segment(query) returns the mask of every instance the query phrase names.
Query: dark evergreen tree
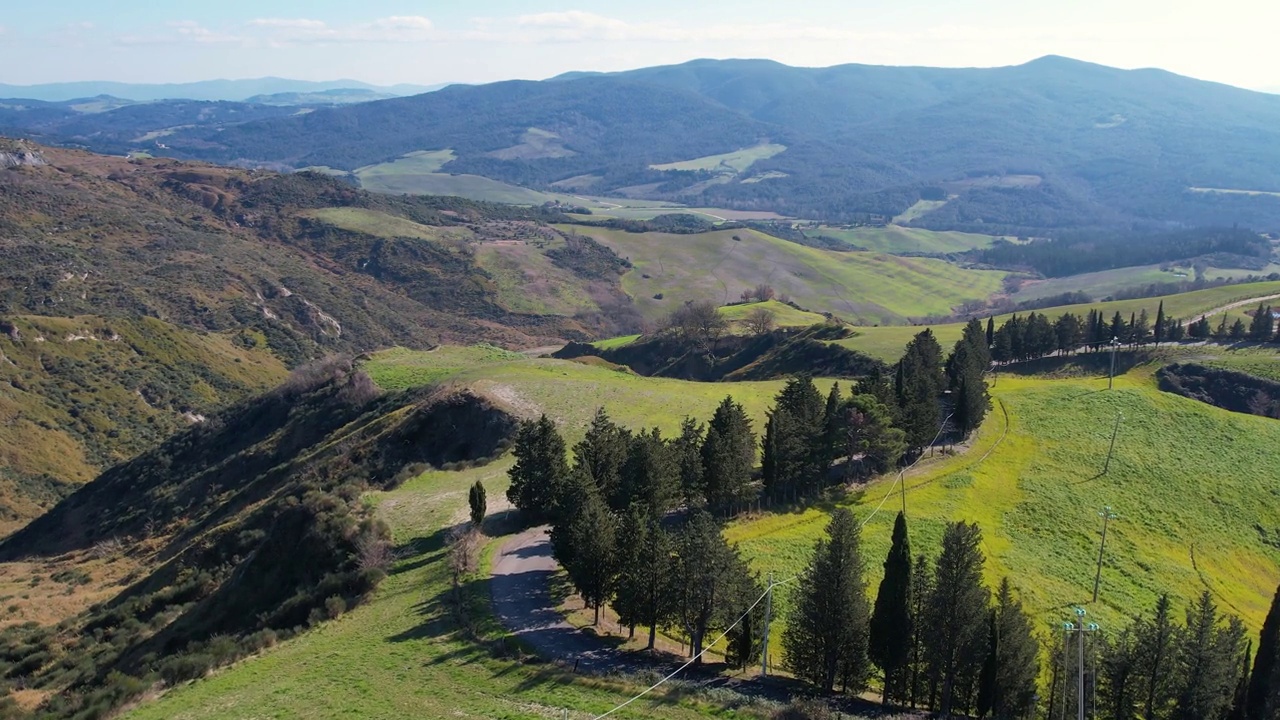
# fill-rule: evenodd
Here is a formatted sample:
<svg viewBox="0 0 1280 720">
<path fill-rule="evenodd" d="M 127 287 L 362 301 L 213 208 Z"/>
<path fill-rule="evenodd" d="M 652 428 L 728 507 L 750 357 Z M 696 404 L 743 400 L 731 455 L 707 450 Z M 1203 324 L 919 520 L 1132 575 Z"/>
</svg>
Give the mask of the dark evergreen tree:
<svg viewBox="0 0 1280 720">
<path fill-rule="evenodd" d="M 1145 307 L 1139 313 L 1131 331 L 1131 343 L 1141 346 L 1151 342 L 1152 332 L 1150 325 L 1150 320 Z"/>
<path fill-rule="evenodd" d="M 926 329 L 917 335 L 909 342 L 902 358 L 899 362 L 899 378 L 896 390 L 898 403 L 901 410 L 901 427 L 906 432 L 909 445 L 915 448 L 926 448 L 938 434 L 941 417 L 938 398 L 945 385 L 941 350 L 931 330 Z"/>
<path fill-rule="evenodd" d="M 884 574 L 879 586 L 869 626 L 869 657 L 884 675 L 883 699 L 885 704 L 905 704 L 909 698 L 909 664 L 915 622 L 912 613 L 912 558 L 905 514 L 899 511 L 894 525 L 891 548 L 883 564 Z"/>
<path fill-rule="evenodd" d="M 1133 627 L 1126 627 L 1113 636 L 1104 635 L 1098 670 L 1098 707 L 1103 710 L 1103 716 L 1113 720 L 1136 720 L 1141 702 L 1141 689 L 1142 685 L 1139 646 Z"/>
<path fill-rule="evenodd" d="M 941 553 L 935 566 L 934 580 L 925 622 L 929 630 L 925 640 L 928 651 L 931 680 L 931 695 L 938 694 L 937 708 L 945 715 L 957 708 L 964 712 L 971 705 L 977 672 L 986 654 L 988 592 L 982 584 L 982 567 L 984 560 L 980 547 L 981 537 L 978 526 L 961 522 L 949 524 L 944 534 Z"/>
<path fill-rule="evenodd" d="M 1064 312 L 1055 323 L 1054 328 L 1057 344 L 1057 349 L 1064 354 L 1073 352 L 1085 342 L 1084 331 L 1084 326 L 1079 316 Z"/>
<path fill-rule="evenodd" d="M 732 397 L 726 397 L 718 407 L 707 429 L 701 451 L 703 478 L 708 505 L 717 511 L 724 511 L 732 508 L 734 504 L 745 500 L 753 472 L 756 454 L 756 439 L 751 427 L 751 423 L 741 405 L 733 401 Z"/>
<path fill-rule="evenodd" d="M 1274 322 L 1271 307 L 1260 304 L 1254 314 L 1248 328 L 1248 335 L 1249 339 L 1257 342 L 1266 342 L 1270 340 L 1273 334 Z"/>
<path fill-rule="evenodd" d="M 1179 639 L 1179 633 L 1171 615 L 1170 602 L 1167 595 L 1159 598 L 1151 620 L 1141 619 L 1134 625 L 1139 654 L 1143 719 L 1165 718 L 1174 698 L 1173 670 L 1176 661 Z"/>
<path fill-rule="evenodd" d="M 822 467 L 824 475 L 828 472 L 832 461 L 839 457 L 843 444 L 844 429 L 843 424 L 845 417 L 842 411 L 844 402 L 838 382 L 834 382 L 827 396 L 823 414 L 823 427 L 822 444 L 820 449 L 821 457 L 817 461 Z"/>
<path fill-rule="evenodd" d="M 1229 617 L 1226 624 L 1222 623 L 1210 593 L 1206 590 L 1187 612 L 1186 628 L 1182 638 L 1176 671 L 1179 687 L 1172 720 L 1202 720 L 1206 718 L 1219 718 L 1229 709 L 1237 683 L 1245 632 L 1239 618 Z"/>
<path fill-rule="evenodd" d="M 482 482 L 478 479 L 471 487 L 469 491 L 469 498 L 470 518 L 472 525 L 477 528 L 481 527 L 487 511 L 487 506 L 486 491 Z"/>
<path fill-rule="evenodd" d="M 955 421 L 963 436 L 967 436 L 981 425 L 990 406 L 990 399 L 987 387 L 984 379 L 975 373 L 969 373 L 961 377 L 959 386 L 955 393 Z"/>
<path fill-rule="evenodd" d="M 893 426 L 891 410 L 869 395 L 856 395 L 844 404 L 844 449 L 840 452 L 851 461 L 846 467 L 852 471 L 851 459 L 861 455 L 868 471 L 872 473 L 884 473 L 897 465 L 908 448 L 904 431 Z"/>
<path fill-rule="evenodd" d="M 839 681 L 845 690 L 857 693 L 864 688 L 870 669 L 867 659 L 868 613 L 859 527 L 850 510 L 842 508 L 836 511 L 827 527 L 827 538 L 819 541 L 810 564 L 802 576 L 782 641 L 788 667 L 799 677 L 827 692 L 832 692 Z"/>
<path fill-rule="evenodd" d="M 702 457 L 703 427 L 690 417 L 685 417 L 682 423 L 680 436 L 672 442 L 671 451 L 679 473 L 680 485 L 686 505 L 691 508 L 698 508 L 706 505 L 706 491 L 703 475 Z"/>
<path fill-rule="evenodd" d="M 695 512 L 677 537 L 668 594 L 672 603 L 673 617 L 690 639 L 690 654 L 699 665 L 708 633 L 729 626 L 762 592 L 735 548 L 730 547 L 724 540 L 719 526 L 710 515 L 704 512 Z"/>
<path fill-rule="evenodd" d="M 1166 330 L 1166 318 L 1163 306 L 1163 300 L 1161 300 L 1158 307 L 1154 329 L 1154 341 L 1157 346 L 1169 336 Z"/>
<path fill-rule="evenodd" d="M 752 664 L 760 661 L 763 648 L 763 634 L 764 614 L 761 606 L 756 606 L 738 624 L 728 630 L 726 638 L 727 643 L 725 657 L 726 663 L 731 669 L 742 670 Z"/>
<path fill-rule="evenodd" d="M 1112 319 L 1110 327 L 1110 336 L 1107 340 L 1108 344 L 1113 339 L 1123 343 L 1127 341 L 1128 335 L 1128 326 L 1119 311 L 1116 311 Z"/>
<path fill-rule="evenodd" d="M 621 499 L 625 498 L 628 504 L 639 502 L 645 506 L 646 512 L 654 517 L 661 517 L 675 506 L 681 494 L 679 469 L 675 455 L 656 427 L 648 431 L 630 437 L 620 475 Z"/>
<path fill-rule="evenodd" d="M 929 655 L 927 641 L 930 629 L 925 625 L 934 591 L 932 567 L 924 555 L 920 555 L 913 561 L 910 592 L 911 600 L 912 633 L 910 639 L 909 682 L 910 706 L 920 707 L 926 704 L 932 706 L 935 698 L 930 691 Z"/>
<path fill-rule="evenodd" d="M 574 467 L 584 470 L 600 489 L 609 507 L 616 511 L 624 510 L 631 501 L 622 485 L 622 467 L 626 459 L 631 437 L 630 431 L 613 423 L 603 408 L 599 407 L 583 439 L 573 447 Z"/>
<path fill-rule="evenodd" d="M 976 364 L 984 371 L 990 366 L 991 360 L 990 347 L 991 343 L 987 341 L 985 333 L 980 322 L 976 319 L 970 319 L 963 330 L 961 341 L 968 345 L 973 352 Z"/>
<path fill-rule="evenodd" d="M 1233 340 L 1240 340 L 1245 338 L 1247 334 L 1247 327 L 1242 319 L 1237 318 L 1228 331 L 1229 338 Z"/>
<path fill-rule="evenodd" d="M 571 582 L 582 597 L 587 607 L 594 609 L 594 624 L 598 625 L 601 607 L 612 597 L 617 573 L 616 521 L 604 501 L 598 488 L 588 483 L 581 483 L 582 497 L 568 517 L 553 528 L 553 534 L 564 528 L 567 532 L 567 544 L 571 549 L 567 558 L 557 557 L 561 562 Z M 576 471 L 577 478 L 586 478 L 585 471 Z"/>
<path fill-rule="evenodd" d="M 506 494 L 509 501 L 531 522 L 540 522 L 552 517 L 561 487 L 568 476 L 568 468 L 565 457 L 565 444 L 554 424 L 545 414 L 537 421 L 524 421 L 517 432 L 513 453 L 517 461 L 509 472 L 510 484 Z"/>
<path fill-rule="evenodd" d="M 1240 665 L 1237 684 L 1229 710 L 1226 715 L 1226 720 L 1247 720 L 1245 713 L 1248 705 L 1248 694 L 1250 683 L 1250 674 L 1252 645 L 1250 641 L 1246 645 L 1246 649 Z"/>
<path fill-rule="evenodd" d="M 614 606 L 622 623 L 627 624 L 632 636 L 637 625 L 649 627 L 648 649 L 652 650 L 655 645 L 657 628 L 666 622 L 671 613 L 668 589 L 671 584 L 673 561 L 673 544 L 670 536 L 658 520 L 647 514 L 641 504 L 634 504 L 621 521 L 618 533 L 618 574 Z"/>
<path fill-rule="evenodd" d="M 768 413 L 762 445 L 762 479 L 765 492 L 771 497 L 777 499 L 792 499 L 796 497 L 802 484 L 806 465 L 807 448 L 806 438 L 797 421 L 785 408 L 779 407 Z"/>
<path fill-rule="evenodd" d="M 878 367 L 873 369 L 870 373 L 858 381 L 853 390 L 853 397 L 869 396 L 877 400 L 889 414 L 890 422 L 896 424 L 898 408 L 895 391 Z"/>
<path fill-rule="evenodd" d="M 1230 327 L 1228 323 L 1228 316 L 1224 313 L 1220 322 L 1213 332 L 1213 338 L 1220 341 L 1228 338 L 1230 331 Z"/>
<path fill-rule="evenodd" d="M 1004 577 L 996 594 L 996 603 L 992 613 L 992 626 L 994 639 L 988 651 L 988 659 L 992 666 L 990 685 L 988 691 L 991 715 L 998 720 L 1012 720 L 1029 716 L 1035 707 L 1040 647 L 1033 634 L 1031 621 L 1024 611 L 1021 603 L 1014 595 L 1008 579 Z M 980 700 L 978 713 L 982 714 Z"/>
<path fill-rule="evenodd" d="M 1192 338 L 1202 340 L 1209 339 L 1212 335 L 1210 324 L 1206 316 L 1202 316 L 1199 320 L 1195 321 L 1189 326 L 1188 335 Z"/>
<path fill-rule="evenodd" d="M 1263 625 L 1251 674 L 1246 709 L 1246 720 L 1265 720 L 1280 716 L 1280 589 L 1278 587 L 1271 606 Z"/>
<path fill-rule="evenodd" d="M 985 334 L 986 334 L 986 343 L 989 348 L 995 343 L 994 337 L 995 331 L 994 317 L 989 317 L 987 322 Z"/>
</svg>

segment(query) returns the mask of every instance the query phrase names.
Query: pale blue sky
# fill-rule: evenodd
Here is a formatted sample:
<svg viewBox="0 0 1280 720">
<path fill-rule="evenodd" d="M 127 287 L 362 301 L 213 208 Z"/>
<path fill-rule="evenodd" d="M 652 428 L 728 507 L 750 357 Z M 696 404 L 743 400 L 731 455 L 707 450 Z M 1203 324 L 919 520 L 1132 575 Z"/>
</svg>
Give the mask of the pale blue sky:
<svg viewBox="0 0 1280 720">
<path fill-rule="evenodd" d="M 705 57 L 767 57 L 791 64 L 819 66 L 850 62 L 900 65 L 987 66 L 1016 64 L 1051 53 L 1122 67 L 1159 67 L 1183 74 L 1253 88 L 1280 87 L 1280 48 L 1273 36 L 1280 24 L 1280 4 L 1272 0 L 969 0 L 647 0 L 643 2 L 548 0 L 280 0 L 150 1 L 134 0 L 5 0 L 0 19 L 0 82 L 20 84 L 81 80 L 160 82 L 275 76 L 314 80 L 353 78 L 378 83 L 481 82 L 513 78 L 543 78 L 570 70 L 617 70 Z"/>
</svg>

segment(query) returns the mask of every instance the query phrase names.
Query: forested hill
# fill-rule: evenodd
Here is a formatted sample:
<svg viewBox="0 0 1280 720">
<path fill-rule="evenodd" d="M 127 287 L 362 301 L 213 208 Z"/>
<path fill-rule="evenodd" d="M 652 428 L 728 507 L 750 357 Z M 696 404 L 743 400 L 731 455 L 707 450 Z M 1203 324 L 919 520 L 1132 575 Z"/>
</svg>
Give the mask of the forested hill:
<svg viewBox="0 0 1280 720">
<path fill-rule="evenodd" d="M 600 195 L 618 193 L 832 219 L 901 213 L 921 198 L 951 199 L 912 221 L 921 226 L 1050 235 L 1064 228 L 1176 224 L 1280 229 L 1280 183 L 1280 97 L 1150 70 L 1120 70 L 1058 57 L 1047 57 L 1020 66 L 985 69 L 944 69 L 847 65 L 828 68 L 794 68 L 767 61 L 701 61 L 616 74 L 573 74 L 548 81 L 450 87 L 440 92 L 228 125 L 179 129 L 164 135 L 165 152 L 204 159 L 354 169 L 422 150 L 452 150 L 455 156 L 439 172 L 476 174 L 541 189 L 564 180 L 576 191 Z M 711 157 L 746 149 L 760 151 L 722 160 Z M 662 166 L 702 158 L 704 162 Z"/>
</svg>

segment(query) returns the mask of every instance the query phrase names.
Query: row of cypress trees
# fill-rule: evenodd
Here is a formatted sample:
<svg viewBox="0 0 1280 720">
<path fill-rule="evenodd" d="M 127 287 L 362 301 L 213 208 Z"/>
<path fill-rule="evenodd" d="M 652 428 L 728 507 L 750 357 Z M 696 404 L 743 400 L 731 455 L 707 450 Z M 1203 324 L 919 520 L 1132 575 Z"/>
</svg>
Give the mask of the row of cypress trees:
<svg viewBox="0 0 1280 720">
<path fill-rule="evenodd" d="M 961 522 L 947 525 L 938 557 L 932 564 L 923 555 L 913 558 L 904 513 L 897 514 L 891 548 L 884 562 L 885 572 L 872 606 L 868 603 L 859 526 L 849 510 L 836 511 L 801 578 L 782 642 L 788 669 L 823 691 L 862 692 L 877 668 L 883 677 L 883 696 L 886 704 L 927 708 L 945 714 L 955 712 L 1003 718 L 1022 718 L 1035 707 L 1040 648 L 1029 619 L 1006 578 L 994 595 L 982 584 L 981 534 L 977 526 Z"/>
</svg>

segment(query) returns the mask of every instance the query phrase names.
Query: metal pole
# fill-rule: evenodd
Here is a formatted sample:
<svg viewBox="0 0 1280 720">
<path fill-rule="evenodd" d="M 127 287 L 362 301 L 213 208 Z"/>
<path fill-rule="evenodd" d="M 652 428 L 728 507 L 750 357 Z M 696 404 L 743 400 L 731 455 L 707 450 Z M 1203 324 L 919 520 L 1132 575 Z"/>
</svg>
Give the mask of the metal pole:
<svg viewBox="0 0 1280 720">
<path fill-rule="evenodd" d="M 1083 615 L 1084 611 L 1080 608 L 1077 612 L 1080 617 L 1079 624 L 1079 691 L 1078 720 L 1085 720 L 1085 684 L 1084 661 L 1085 656 L 1084 651 L 1084 639 L 1085 635 L 1084 628 Z"/>
<path fill-rule="evenodd" d="M 1108 472 L 1119 427 L 1123 417 L 1122 413 L 1118 413 L 1111 438 L 1108 453 L 1102 474 L 1104 475 Z"/>
<path fill-rule="evenodd" d="M 1097 603 L 1100 581 L 1100 575 L 1104 558 L 1105 546 L 1109 521 L 1117 517 L 1112 513 L 1111 508 L 1107 505 L 1100 514 L 1103 517 L 1104 523 L 1102 531 L 1101 542 L 1094 585 L 1092 602 Z"/>
<path fill-rule="evenodd" d="M 1115 371 L 1115 358 L 1116 350 L 1119 344 L 1118 338 L 1114 337 L 1110 344 L 1111 348 L 1110 369 L 1108 390 L 1113 388 L 1114 373 Z"/>
<path fill-rule="evenodd" d="M 768 587 L 766 595 L 766 602 L 764 628 L 762 647 L 761 674 L 762 677 L 767 677 L 768 669 L 768 646 L 770 627 L 772 590 L 774 585 L 772 572 L 769 573 Z"/>
<path fill-rule="evenodd" d="M 1065 720 L 1069 681 L 1069 660 L 1071 625 L 1064 631 L 1063 676 L 1063 691 L 1061 707 L 1061 711 L 1059 715 L 1059 720 Z"/>
</svg>

